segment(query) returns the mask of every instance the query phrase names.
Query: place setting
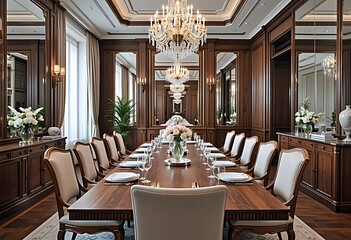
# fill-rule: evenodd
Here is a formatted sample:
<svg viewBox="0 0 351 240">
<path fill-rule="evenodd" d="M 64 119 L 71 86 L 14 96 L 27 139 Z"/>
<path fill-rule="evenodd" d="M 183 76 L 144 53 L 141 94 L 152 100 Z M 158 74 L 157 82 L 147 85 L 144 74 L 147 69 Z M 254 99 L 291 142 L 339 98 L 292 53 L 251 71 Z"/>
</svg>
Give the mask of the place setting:
<svg viewBox="0 0 351 240">
<path fill-rule="evenodd" d="M 105 179 L 107 183 L 116 184 L 120 184 L 129 185 L 133 184 L 139 179 L 140 175 L 140 174 L 132 172 L 115 172 L 105 177 Z"/>
</svg>

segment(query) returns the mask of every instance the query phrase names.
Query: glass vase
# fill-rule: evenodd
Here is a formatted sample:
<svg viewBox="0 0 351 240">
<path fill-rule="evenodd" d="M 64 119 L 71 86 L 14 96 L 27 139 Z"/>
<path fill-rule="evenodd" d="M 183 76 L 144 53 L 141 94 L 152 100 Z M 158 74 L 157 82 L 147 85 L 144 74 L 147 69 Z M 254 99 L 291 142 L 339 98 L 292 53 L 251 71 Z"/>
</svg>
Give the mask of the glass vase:
<svg viewBox="0 0 351 240">
<path fill-rule="evenodd" d="M 306 137 L 310 137 L 311 133 L 312 133 L 313 127 L 311 124 L 303 124 L 302 126 L 302 130 L 305 136 Z"/>
<path fill-rule="evenodd" d="M 184 154 L 184 148 L 182 142 L 178 141 L 174 141 L 173 144 L 171 152 L 174 160 L 175 162 L 179 162 L 180 161 Z"/>
<path fill-rule="evenodd" d="M 19 143 L 26 144 L 32 143 L 32 140 L 34 136 L 34 133 L 32 128 L 24 128 L 20 130 L 19 131 L 19 137 L 23 140 Z"/>
</svg>

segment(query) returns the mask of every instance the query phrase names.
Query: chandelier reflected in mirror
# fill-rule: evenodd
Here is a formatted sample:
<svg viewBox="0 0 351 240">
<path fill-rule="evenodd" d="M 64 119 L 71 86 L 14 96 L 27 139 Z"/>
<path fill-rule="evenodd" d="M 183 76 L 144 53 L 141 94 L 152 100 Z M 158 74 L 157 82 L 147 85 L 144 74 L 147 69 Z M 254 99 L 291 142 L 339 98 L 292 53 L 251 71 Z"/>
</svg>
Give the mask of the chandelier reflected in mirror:
<svg viewBox="0 0 351 240">
<path fill-rule="evenodd" d="M 205 18 L 203 18 L 197 9 L 196 16 L 193 12 L 193 5 L 189 6 L 187 4 L 187 0 L 169 0 L 167 6 L 162 6 L 162 16 L 157 10 L 154 16 L 150 20 L 149 39 L 154 47 L 156 43 L 156 48 L 159 52 L 163 52 L 175 59 L 177 58 L 182 59 L 194 52 L 198 51 L 200 44 L 202 45 L 206 40 Z"/>
<path fill-rule="evenodd" d="M 189 70 L 186 68 L 181 66 L 179 60 L 175 61 L 174 65 L 166 70 L 166 80 L 174 84 L 181 84 L 189 80 Z"/>
<path fill-rule="evenodd" d="M 334 55 L 329 55 L 331 56 L 326 57 L 321 64 L 324 70 L 324 74 L 328 76 L 335 77 L 336 71 L 336 60 Z"/>
<path fill-rule="evenodd" d="M 170 91 L 173 93 L 182 93 L 185 89 L 185 85 L 183 84 L 171 84 L 170 87 Z"/>
</svg>

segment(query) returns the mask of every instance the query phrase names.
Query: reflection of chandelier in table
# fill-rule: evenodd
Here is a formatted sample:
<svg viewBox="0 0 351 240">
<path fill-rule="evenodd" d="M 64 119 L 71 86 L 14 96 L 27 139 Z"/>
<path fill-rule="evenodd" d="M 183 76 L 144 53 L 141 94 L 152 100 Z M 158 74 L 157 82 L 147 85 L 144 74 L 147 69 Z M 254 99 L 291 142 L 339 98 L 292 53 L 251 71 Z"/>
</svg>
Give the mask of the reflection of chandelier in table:
<svg viewBox="0 0 351 240">
<path fill-rule="evenodd" d="M 202 45 L 206 40 L 206 35 L 205 20 L 197 10 L 197 16 L 193 15 L 193 6 L 187 6 L 187 0 L 169 0 L 167 7 L 162 6 L 162 15 L 157 12 L 150 20 L 149 38 L 154 46 L 156 42 L 156 47 L 158 51 L 167 53 L 170 57 L 182 59 L 194 52 L 197 52 L 200 44 Z"/>
<path fill-rule="evenodd" d="M 174 84 L 181 84 L 189 80 L 189 71 L 187 68 L 183 67 L 180 65 L 180 61 L 175 61 L 174 65 L 166 70 L 166 80 Z"/>
<path fill-rule="evenodd" d="M 324 74 L 328 76 L 335 77 L 336 71 L 336 60 L 334 56 L 335 55 L 331 55 L 329 56 L 323 60 L 323 62 L 321 63 L 324 70 Z"/>
</svg>

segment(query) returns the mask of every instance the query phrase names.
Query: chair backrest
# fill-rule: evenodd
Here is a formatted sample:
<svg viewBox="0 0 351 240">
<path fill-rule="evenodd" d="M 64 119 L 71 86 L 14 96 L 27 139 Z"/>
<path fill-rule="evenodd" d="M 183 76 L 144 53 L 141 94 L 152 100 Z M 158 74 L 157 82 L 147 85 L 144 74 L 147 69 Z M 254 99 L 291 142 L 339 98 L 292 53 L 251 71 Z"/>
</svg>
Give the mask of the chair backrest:
<svg viewBox="0 0 351 240">
<path fill-rule="evenodd" d="M 199 188 L 157 188 L 139 185 L 133 185 L 131 188 L 132 201 L 136 240 L 152 240 L 156 239 L 179 240 L 195 239 L 208 240 L 221 240 L 223 236 L 224 213 L 227 189 L 223 185 Z"/>
<path fill-rule="evenodd" d="M 229 151 L 234 137 L 235 135 L 235 130 L 228 132 L 226 135 L 225 141 L 223 147 L 223 151 L 227 152 L 228 151 Z"/>
<path fill-rule="evenodd" d="M 126 154 L 127 153 L 123 138 L 121 134 L 115 131 L 114 130 L 113 134 L 116 138 L 118 146 L 118 150 L 123 154 Z"/>
<path fill-rule="evenodd" d="M 91 144 L 94 150 L 96 157 L 97 160 L 99 164 L 99 167 L 101 167 L 105 169 L 108 169 L 110 166 L 110 164 L 106 149 L 105 144 L 103 140 L 95 137 L 92 137 L 91 142 Z M 104 170 L 100 169 L 101 172 Z"/>
<path fill-rule="evenodd" d="M 283 149 L 280 153 L 278 162 L 277 171 L 273 184 L 273 189 L 272 193 L 279 198 L 284 201 L 292 201 L 293 203 L 290 207 L 290 215 L 292 218 L 295 211 L 296 202 L 297 198 L 298 190 L 302 177 L 303 172 L 309 160 L 308 154 L 306 150 L 301 148 L 295 148 L 289 150 Z"/>
<path fill-rule="evenodd" d="M 88 188 L 88 184 L 87 180 L 92 181 L 94 181 L 98 176 L 93 157 L 93 153 L 90 144 L 81 142 L 74 142 L 73 146 L 73 150 L 77 158 L 79 165 L 82 177 L 84 187 Z"/>
<path fill-rule="evenodd" d="M 241 148 L 243 141 L 244 137 L 245 139 L 245 133 L 235 134 L 233 145 L 230 153 L 231 158 L 232 157 L 234 157 L 238 155 L 241 149 Z"/>
<path fill-rule="evenodd" d="M 50 173 L 54 186 L 56 199 L 59 215 L 61 218 L 64 214 L 64 206 L 68 204 L 80 196 L 80 189 L 76 174 L 74 167 L 73 156 L 71 150 L 65 150 L 54 147 L 51 147 L 45 151 L 44 156 L 44 161 Z"/>
<path fill-rule="evenodd" d="M 104 133 L 103 136 L 103 138 L 105 141 L 107 148 L 110 159 L 114 159 L 112 160 L 117 161 L 119 160 L 119 156 L 117 147 L 115 139 L 116 138 L 112 135 L 111 135 Z"/>
<path fill-rule="evenodd" d="M 269 168 L 271 164 L 275 154 L 277 151 L 277 142 L 275 141 L 269 141 L 267 142 L 261 142 L 258 149 L 255 165 L 253 171 L 255 177 L 262 177 L 266 175 L 267 176 L 264 183 L 267 184 Z"/>
<path fill-rule="evenodd" d="M 247 164 L 251 161 L 252 154 L 256 145 L 258 142 L 258 138 L 257 136 L 253 136 L 245 139 L 245 141 L 243 149 L 241 156 L 240 164 L 246 165 Z"/>
</svg>

